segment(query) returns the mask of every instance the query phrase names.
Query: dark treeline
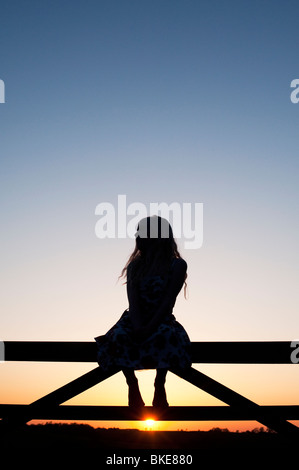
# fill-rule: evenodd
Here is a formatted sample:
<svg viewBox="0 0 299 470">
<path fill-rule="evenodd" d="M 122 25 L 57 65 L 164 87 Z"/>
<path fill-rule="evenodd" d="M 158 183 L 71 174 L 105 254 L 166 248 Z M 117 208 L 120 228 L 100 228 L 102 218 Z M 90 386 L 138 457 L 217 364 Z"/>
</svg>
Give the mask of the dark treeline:
<svg viewBox="0 0 299 470">
<path fill-rule="evenodd" d="M 46 423 L 6 429 L 1 429 L 1 442 L 6 448 L 25 449 L 47 449 L 72 447 L 81 448 L 114 449 L 198 449 L 226 449 L 230 448 L 245 449 L 284 449 L 289 445 L 289 441 L 264 428 L 257 428 L 251 431 L 231 432 L 226 429 L 214 428 L 209 431 L 142 431 L 135 429 L 97 428 L 84 424 L 66 424 Z"/>
</svg>

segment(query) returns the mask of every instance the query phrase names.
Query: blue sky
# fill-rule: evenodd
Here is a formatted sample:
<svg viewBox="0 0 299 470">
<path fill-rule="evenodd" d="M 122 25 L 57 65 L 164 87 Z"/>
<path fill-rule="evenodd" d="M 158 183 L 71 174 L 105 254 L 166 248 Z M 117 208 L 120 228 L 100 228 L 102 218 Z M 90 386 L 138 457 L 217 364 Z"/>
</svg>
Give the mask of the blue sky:
<svg viewBox="0 0 299 470">
<path fill-rule="evenodd" d="M 108 330 L 127 306 L 125 289 L 117 278 L 133 247 L 132 239 L 97 239 L 95 207 L 102 202 L 116 203 L 118 194 L 126 195 L 128 203 L 175 202 L 204 203 L 204 244 L 199 250 L 185 250 L 179 240 L 179 246 L 188 263 L 189 300 L 178 297 L 175 313 L 194 341 L 257 340 L 293 340 L 298 338 L 298 141 L 299 105 L 290 101 L 290 82 L 298 77 L 298 1 L 117 0 L 27 1 L 3 0 L 1 4 L 0 53 L 0 78 L 5 82 L 5 104 L 0 104 L 1 296 L 0 338 L 4 340 L 90 340 Z M 15 402 L 28 402 L 49 390 L 48 381 L 65 383 L 74 370 L 66 365 L 58 378 L 56 363 L 42 382 L 38 379 L 47 372 L 41 367 L 33 390 L 25 378 L 21 397 L 14 396 Z M 19 389 L 18 374 L 26 373 L 5 363 L 2 368 L 6 393 L 11 396 L 11 388 Z M 243 369 L 226 380 L 254 383 L 256 369 L 242 379 Z M 267 403 L 267 389 L 255 383 L 260 391 L 251 398 Z M 289 403 L 294 399 L 276 387 L 277 399 Z M 285 373 L 284 382 L 290 381 L 289 394 L 294 389 L 294 375 Z M 221 378 L 223 369 L 213 368 L 214 378 Z M 278 375 L 271 371 L 271 394 Z M 105 396 L 108 401 L 112 391 L 108 383 Z"/>
<path fill-rule="evenodd" d="M 126 194 L 128 202 L 201 202 L 204 206 L 204 244 L 201 250 L 185 252 L 190 271 L 190 311 L 200 306 L 201 324 L 200 335 L 205 336 L 205 314 L 211 309 L 217 320 L 207 331 L 208 336 L 224 334 L 214 296 L 221 299 L 221 293 L 239 308 L 244 308 L 245 299 L 234 297 L 234 284 L 239 278 L 247 295 L 261 299 L 260 285 L 264 285 L 272 309 L 273 295 L 292 303 L 291 325 L 284 335 L 291 335 L 298 300 L 294 288 L 297 282 L 298 184 L 298 154 L 297 135 L 299 107 L 290 101 L 290 82 L 299 75 L 296 59 L 298 3 L 291 1 L 155 1 L 11 1 L 2 3 L 1 52 L 1 76 L 6 88 L 6 103 L 1 105 L 1 148 L 2 268 L 6 289 L 3 311 L 11 311 L 12 324 L 6 316 L 3 327 L 8 336 L 45 336 L 44 319 L 40 312 L 41 305 L 34 300 L 36 288 L 45 293 L 44 303 L 57 294 L 62 303 L 50 301 L 53 322 L 48 334 L 65 336 L 56 324 L 62 317 L 70 321 L 75 309 L 79 324 L 80 312 L 74 306 L 88 304 L 94 319 L 103 299 L 105 307 L 113 297 L 114 282 L 132 247 L 131 241 L 99 240 L 95 237 L 95 207 L 104 200 L 116 204 L 118 194 Z M 263 303 L 249 333 L 254 336 L 262 309 L 266 318 L 264 328 L 270 320 Z M 117 314 L 127 301 L 122 293 L 110 307 Z M 76 326 L 70 336 L 93 335 L 91 328 L 80 330 Z M 243 320 L 232 314 L 231 323 L 241 322 L 236 334 L 245 333 Z M 29 327 L 28 332 L 15 326 L 25 318 Z M 277 309 L 277 327 L 286 312 Z M 270 328 L 269 336 L 280 334 Z M 86 283 L 86 291 L 77 288 Z M 277 271 L 275 282 L 271 277 Z"/>
<path fill-rule="evenodd" d="M 3 277 L 7 286 L 3 311 L 11 311 L 12 325 L 6 317 L 3 328 L 8 336 L 45 336 L 44 319 L 34 298 L 36 289 L 45 294 L 44 303 L 58 291 L 65 302 L 50 302 L 52 319 L 51 337 L 62 334 L 56 324 L 62 317 L 71 322 L 74 305 L 92 305 L 91 319 L 114 295 L 114 282 L 132 247 L 131 241 L 99 240 L 95 237 L 95 207 L 104 200 L 116 204 L 118 194 L 126 194 L 128 202 L 201 202 L 204 206 L 204 246 L 199 250 L 185 252 L 190 271 L 190 311 L 200 306 L 201 324 L 200 335 L 205 336 L 205 310 L 212 311 L 217 320 L 207 331 L 208 336 L 224 334 L 214 296 L 229 295 L 230 302 L 244 308 L 245 299 L 234 298 L 234 284 L 239 277 L 247 294 L 260 299 L 260 285 L 264 285 L 271 307 L 280 284 L 281 303 L 292 301 L 291 327 L 284 334 L 291 335 L 298 297 L 293 289 L 297 282 L 298 184 L 298 154 L 297 135 L 299 107 L 290 101 L 290 82 L 299 75 L 296 59 L 298 3 L 291 1 L 154 1 L 11 1 L 2 3 L 1 52 L 1 76 L 6 88 L 6 103 L 1 105 L 1 185 Z M 126 302 L 123 291 L 110 308 L 117 314 Z M 93 335 L 92 329 L 75 329 L 71 336 Z M 30 330 L 18 330 L 15 325 L 25 317 Z M 248 335 L 255 335 L 263 303 Z M 236 334 L 246 334 L 242 316 Z M 278 310 L 277 326 L 286 312 Z M 265 313 L 265 330 L 270 317 Z M 84 282 L 86 291 L 77 288 Z M 96 294 L 103 286 L 103 296 Z M 237 323 L 232 313 L 231 324 Z M 276 269 L 276 281 L 271 278 Z"/>
</svg>

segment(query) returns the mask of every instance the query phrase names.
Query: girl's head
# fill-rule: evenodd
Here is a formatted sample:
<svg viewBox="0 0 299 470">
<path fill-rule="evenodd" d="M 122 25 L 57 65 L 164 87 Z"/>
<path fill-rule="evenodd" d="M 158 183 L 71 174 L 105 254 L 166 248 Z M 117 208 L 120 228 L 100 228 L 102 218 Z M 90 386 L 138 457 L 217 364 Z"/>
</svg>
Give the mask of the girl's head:
<svg viewBox="0 0 299 470">
<path fill-rule="evenodd" d="M 144 218 L 140 221 L 137 227 L 137 231 L 135 235 L 136 239 L 135 251 L 137 249 L 141 257 L 145 258 L 150 256 L 151 257 L 166 258 L 170 259 L 177 256 L 177 246 L 173 236 L 173 232 L 171 226 L 167 220 L 158 216 L 152 216 Z"/>
<path fill-rule="evenodd" d="M 135 268 L 131 270 L 133 280 L 139 280 L 142 276 L 150 274 L 162 274 L 169 269 L 171 263 L 174 258 L 181 258 L 173 233 L 171 226 L 167 220 L 159 216 L 154 215 L 141 219 L 137 227 L 135 238 L 136 238 L 134 251 L 129 258 L 127 263 L 121 272 L 121 278 L 127 274 L 127 268 L 130 264 Z"/>
</svg>

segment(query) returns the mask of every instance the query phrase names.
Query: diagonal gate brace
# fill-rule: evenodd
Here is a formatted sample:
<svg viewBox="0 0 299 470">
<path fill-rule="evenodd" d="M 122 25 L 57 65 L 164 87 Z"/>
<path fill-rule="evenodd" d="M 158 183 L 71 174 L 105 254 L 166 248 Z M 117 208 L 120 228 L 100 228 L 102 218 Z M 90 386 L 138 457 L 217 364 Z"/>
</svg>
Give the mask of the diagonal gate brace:
<svg viewBox="0 0 299 470">
<path fill-rule="evenodd" d="M 35 411 L 45 407 L 50 408 L 55 407 L 92 387 L 119 372 L 119 369 L 115 369 L 107 372 L 97 366 L 95 369 L 70 382 L 56 390 L 50 393 L 26 406 L 23 416 L 13 417 L 14 424 L 24 424 L 32 419 Z M 2 420 L 3 424 L 7 424 L 11 422 L 12 418 L 12 414 Z"/>
<path fill-rule="evenodd" d="M 252 419 L 279 433 L 288 434 L 299 434 L 299 428 L 291 423 L 278 417 L 272 417 L 270 413 L 266 413 L 262 411 L 259 405 L 225 386 L 211 378 L 191 367 L 187 369 L 171 369 L 171 372 L 222 401 L 235 408 L 242 409 L 252 412 Z"/>
</svg>

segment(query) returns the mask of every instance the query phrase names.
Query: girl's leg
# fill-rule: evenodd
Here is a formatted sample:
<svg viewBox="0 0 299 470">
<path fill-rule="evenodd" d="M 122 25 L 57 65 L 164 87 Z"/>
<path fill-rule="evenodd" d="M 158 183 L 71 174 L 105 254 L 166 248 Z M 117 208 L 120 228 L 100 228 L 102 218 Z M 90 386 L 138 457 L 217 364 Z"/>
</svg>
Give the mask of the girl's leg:
<svg viewBox="0 0 299 470">
<path fill-rule="evenodd" d="M 166 369 L 157 369 L 157 371 L 155 381 L 155 390 L 153 402 L 153 406 L 159 408 L 164 408 L 169 406 L 166 395 L 165 386 L 166 377 L 168 370 Z"/>
<path fill-rule="evenodd" d="M 128 391 L 128 396 L 129 406 L 135 408 L 139 408 L 144 406 L 144 403 L 140 392 L 137 378 L 135 374 L 134 369 L 126 368 L 128 369 L 123 369 L 123 372 L 126 378 L 129 390 Z"/>
</svg>

